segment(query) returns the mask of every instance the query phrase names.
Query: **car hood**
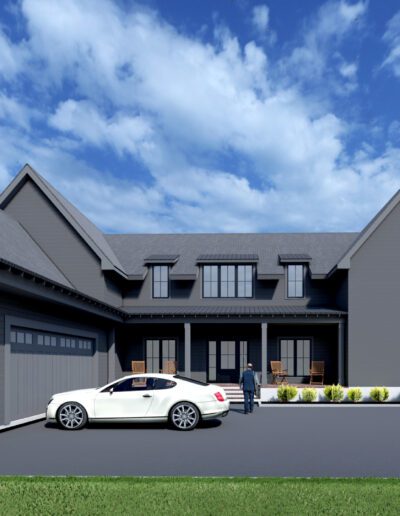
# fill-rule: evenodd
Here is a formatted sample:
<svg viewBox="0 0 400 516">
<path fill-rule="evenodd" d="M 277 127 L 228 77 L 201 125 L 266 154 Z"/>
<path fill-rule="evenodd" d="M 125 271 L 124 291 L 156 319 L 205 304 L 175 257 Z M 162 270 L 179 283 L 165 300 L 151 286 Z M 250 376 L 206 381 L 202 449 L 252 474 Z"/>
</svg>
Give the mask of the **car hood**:
<svg viewBox="0 0 400 516">
<path fill-rule="evenodd" d="M 86 395 L 90 393 L 91 392 L 95 392 L 99 389 L 97 388 L 89 388 L 85 389 L 73 390 L 54 394 L 51 398 L 59 397 L 63 397 L 72 395 L 76 396 L 77 395 Z"/>
</svg>

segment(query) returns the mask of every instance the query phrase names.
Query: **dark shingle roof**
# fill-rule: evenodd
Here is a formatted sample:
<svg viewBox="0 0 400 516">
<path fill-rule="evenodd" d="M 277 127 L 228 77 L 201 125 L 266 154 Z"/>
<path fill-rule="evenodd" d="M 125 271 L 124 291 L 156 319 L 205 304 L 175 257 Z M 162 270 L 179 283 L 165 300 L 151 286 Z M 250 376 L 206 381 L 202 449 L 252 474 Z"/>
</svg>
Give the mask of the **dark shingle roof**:
<svg viewBox="0 0 400 516">
<path fill-rule="evenodd" d="M 324 308 L 311 308 L 295 306 L 241 306 L 185 306 L 173 307 L 169 306 L 157 307 L 125 307 L 132 317 L 137 316 L 232 316 L 262 316 L 267 315 L 302 316 L 338 316 L 345 315 L 346 312 Z"/>
<path fill-rule="evenodd" d="M 230 262 L 256 262 L 259 258 L 257 254 L 233 254 L 235 253 L 227 254 L 218 254 L 202 254 L 197 257 L 197 263 L 212 262 L 219 262 L 223 261 Z"/>
<path fill-rule="evenodd" d="M 281 263 L 294 262 L 308 262 L 312 260 L 311 256 L 307 254 L 279 254 L 279 259 Z"/>
<path fill-rule="evenodd" d="M 180 255 L 162 254 L 154 254 L 145 258 L 144 261 L 146 263 L 166 263 L 164 264 L 170 263 L 174 263 L 178 260 L 179 256 Z"/>
<path fill-rule="evenodd" d="M 127 274 L 132 275 L 144 276 L 146 272 L 144 262 L 146 257 L 152 254 L 179 254 L 179 261 L 172 267 L 171 276 L 195 276 L 197 272 L 197 258 L 203 254 L 214 255 L 247 255 L 251 253 L 259 257 L 257 269 L 259 275 L 270 275 L 283 274 L 283 265 L 279 263 L 279 254 L 306 254 L 312 257 L 310 267 L 312 274 L 326 274 L 336 265 L 337 261 L 351 245 L 359 233 L 272 233 L 268 234 L 256 233 L 250 234 L 142 234 L 106 235 L 107 240 L 118 258 Z"/>
<path fill-rule="evenodd" d="M 18 222 L 0 209 L 0 259 L 7 261 L 35 274 L 39 275 L 66 286 L 71 287 L 70 283 L 61 272 L 34 241 Z"/>
</svg>

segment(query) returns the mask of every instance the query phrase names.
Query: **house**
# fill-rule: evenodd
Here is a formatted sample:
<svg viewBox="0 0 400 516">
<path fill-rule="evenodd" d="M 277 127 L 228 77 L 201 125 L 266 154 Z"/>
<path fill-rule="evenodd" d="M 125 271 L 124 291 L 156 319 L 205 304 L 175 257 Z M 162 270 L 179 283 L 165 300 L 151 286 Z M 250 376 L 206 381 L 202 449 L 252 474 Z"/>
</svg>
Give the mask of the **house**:
<svg viewBox="0 0 400 516">
<path fill-rule="evenodd" d="M 344 385 L 399 385 L 400 343 L 398 333 L 400 282 L 400 192 L 396 194 L 361 233 L 181 234 L 104 234 L 27 164 L 0 196 L 0 426 L 42 414 L 52 392 L 101 385 L 130 371 L 132 360 L 145 360 L 149 372 L 158 372 L 166 360 L 176 360 L 179 372 L 195 379 L 223 383 L 237 382 L 240 372 L 248 361 L 253 362 L 264 384 L 271 382 L 270 360 L 284 360 L 292 382 L 307 382 L 311 360 L 323 360 L 325 364 L 325 383 L 338 382 Z"/>
</svg>

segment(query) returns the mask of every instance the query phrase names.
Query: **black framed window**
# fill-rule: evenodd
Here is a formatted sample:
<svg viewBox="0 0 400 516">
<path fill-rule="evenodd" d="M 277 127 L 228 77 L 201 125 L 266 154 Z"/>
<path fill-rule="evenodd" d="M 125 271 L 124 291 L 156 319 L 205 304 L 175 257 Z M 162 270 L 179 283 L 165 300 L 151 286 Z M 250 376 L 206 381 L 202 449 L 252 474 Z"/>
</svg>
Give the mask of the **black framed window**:
<svg viewBox="0 0 400 516">
<path fill-rule="evenodd" d="M 219 275 L 218 266 L 214 265 L 205 265 L 203 269 L 203 297 L 218 297 L 218 277 Z"/>
<path fill-rule="evenodd" d="M 287 370 L 289 376 L 308 376 L 310 367 L 311 355 L 311 340 L 308 338 L 287 338 L 283 339 L 280 339 L 280 360 L 281 358 L 283 368 Z"/>
<path fill-rule="evenodd" d="M 253 297 L 253 265 L 203 265 L 203 298 L 249 298 Z"/>
<path fill-rule="evenodd" d="M 288 265 L 287 270 L 287 296 L 290 298 L 300 298 L 304 297 L 304 265 Z"/>
<path fill-rule="evenodd" d="M 169 298 L 169 267 L 166 265 L 158 265 L 153 267 L 153 298 Z"/>
</svg>

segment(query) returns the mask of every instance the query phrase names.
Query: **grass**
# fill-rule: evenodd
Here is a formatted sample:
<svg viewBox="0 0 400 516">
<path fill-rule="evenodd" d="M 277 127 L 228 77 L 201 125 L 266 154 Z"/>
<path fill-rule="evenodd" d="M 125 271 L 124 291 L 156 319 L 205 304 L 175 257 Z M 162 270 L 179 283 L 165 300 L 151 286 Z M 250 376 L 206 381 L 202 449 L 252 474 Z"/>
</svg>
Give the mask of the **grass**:
<svg viewBox="0 0 400 516">
<path fill-rule="evenodd" d="M 150 514 L 189 515 L 297 515 L 383 515 L 399 514 L 400 500 L 400 479 L 331 479 L 209 478 L 110 478 L 94 477 L 88 478 L 66 477 L 62 478 L 26 477 L 0 477 L 0 515 L 86 515 L 146 515 Z"/>
</svg>

